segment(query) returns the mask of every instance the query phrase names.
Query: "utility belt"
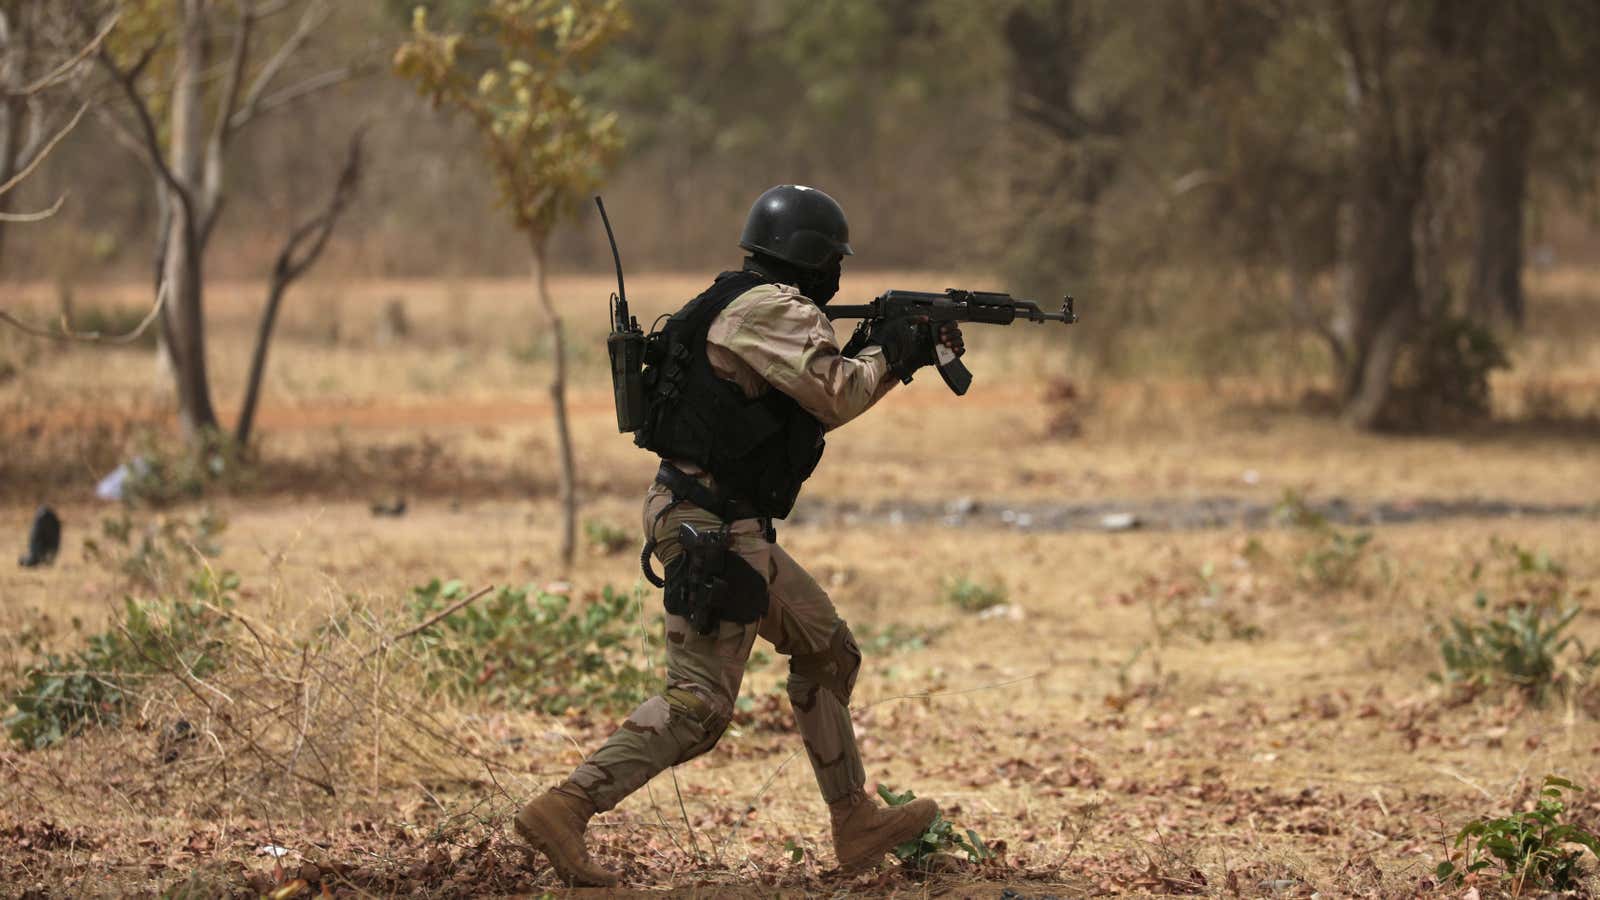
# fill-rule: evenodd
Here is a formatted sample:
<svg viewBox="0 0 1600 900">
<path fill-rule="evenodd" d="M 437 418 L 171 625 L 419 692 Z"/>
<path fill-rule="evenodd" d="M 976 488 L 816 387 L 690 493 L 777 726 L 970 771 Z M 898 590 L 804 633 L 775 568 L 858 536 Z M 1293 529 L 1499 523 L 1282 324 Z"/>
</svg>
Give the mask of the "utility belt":
<svg viewBox="0 0 1600 900">
<path fill-rule="evenodd" d="M 766 578 L 732 549 L 731 524 L 739 519 L 760 519 L 767 542 L 775 542 L 776 533 L 770 518 L 759 516 L 751 502 L 724 496 L 665 460 L 657 471 L 656 482 L 671 492 L 671 502 L 658 513 L 641 554 L 641 569 L 652 585 L 663 588 L 666 612 L 686 617 L 697 632 L 708 636 L 722 620 L 745 624 L 759 621 L 770 606 Z M 649 560 L 657 544 L 656 526 L 677 505 L 687 502 L 705 510 L 723 520 L 719 528 L 700 530 L 687 523 L 679 524 L 677 536 L 681 553 L 667 564 L 664 578 L 656 575 Z"/>
</svg>

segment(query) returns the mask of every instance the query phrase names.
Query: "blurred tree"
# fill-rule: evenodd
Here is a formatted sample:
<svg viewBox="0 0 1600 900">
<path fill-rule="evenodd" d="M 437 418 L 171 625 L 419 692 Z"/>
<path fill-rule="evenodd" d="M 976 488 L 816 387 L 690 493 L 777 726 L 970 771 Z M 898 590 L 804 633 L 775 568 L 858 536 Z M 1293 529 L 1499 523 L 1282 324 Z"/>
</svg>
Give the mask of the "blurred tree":
<svg viewBox="0 0 1600 900">
<path fill-rule="evenodd" d="M 1095 258 L 1095 217 L 1102 195 L 1112 186 L 1126 157 L 1129 114 L 1125 99 L 1114 92 L 1086 91 L 1084 83 L 1098 44 L 1107 40 L 1109 10 L 1091 0 L 1030 0 L 1016 4 L 1000 20 L 1004 43 L 1010 55 L 1009 106 L 1018 125 L 1012 133 L 1020 151 L 1011 168 L 1011 190 L 1016 212 L 1010 256 L 1026 271 L 1023 288 L 1029 291 L 1056 289 L 1062 284 L 1079 285 L 1091 277 Z"/>
<path fill-rule="evenodd" d="M 1045 128 L 1067 149 L 1097 136 L 1108 143 L 1106 179 L 1057 174 L 1036 186 L 1044 208 L 1077 205 L 1080 221 L 1092 223 L 1097 202 L 1116 182 L 1143 181 L 1152 185 L 1142 196 L 1119 186 L 1118 199 L 1138 201 L 1135 210 L 1118 214 L 1164 237 L 1160 266 L 1209 266 L 1219 259 L 1288 273 L 1290 320 L 1311 325 L 1326 342 L 1335 371 L 1337 402 L 1347 422 L 1366 430 L 1383 424 L 1401 359 L 1440 332 L 1434 325 L 1453 314 L 1441 274 L 1450 269 L 1449 246 L 1432 230 L 1449 206 L 1455 148 L 1469 120 L 1461 67 L 1450 62 L 1470 57 L 1471 27 L 1446 0 L 1394 4 L 1380 0 L 1209 0 L 1100 6 L 1087 0 L 1027 0 L 1013 13 L 1010 44 L 1018 52 L 1016 75 L 1044 86 L 1022 93 L 1028 105 L 1054 111 Z M 1024 255 L 1045 267 L 1097 259 L 1116 249 L 1098 245 L 1088 226 Z M 1334 310 L 1315 309 L 1312 285 L 1327 272 L 1339 276 Z M 1078 112 L 1093 101 L 1102 115 Z"/>
<path fill-rule="evenodd" d="M 1538 163 L 1557 171 L 1574 163 L 1590 170 L 1600 134 L 1596 116 L 1600 100 L 1600 5 L 1586 0 L 1465 0 L 1451 5 L 1450 16 L 1458 25 L 1461 38 L 1445 50 L 1447 63 L 1460 69 L 1466 106 L 1465 141 L 1473 152 L 1472 204 L 1476 218 L 1467 295 L 1468 310 L 1476 320 L 1486 323 L 1501 315 L 1519 327 L 1526 315 L 1522 279 L 1525 258 L 1525 222 L 1530 180 Z M 1558 135 L 1541 152 L 1537 146 L 1541 131 Z"/>
<path fill-rule="evenodd" d="M 162 348 L 176 380 L 180 427 L 186 440 L 197 447 L 221 437 L 208 377 L 204 323 L 204 256 L 226 201 L 229 146 L 253 121 L 348 79 L 355 67 L 337 67 L 281 85 L 297 55 L 333 14 L 332 0 L 260 4 L 253 0 L 239 0 L 228 8 L 201 0 L 124 0 L 110 5 L 122 10 L 123 25 L 96 57 L 121 101 L 119 111 L 108 104 L 97 108 L 115 136 L 145 163 L 156 180 L 161 215 L 156 272 L 157 296 L 167 298 L 160 316 Z M 270 19 L 298 7 L 299 19 L 269 52 L 260 52 Z M 232 32 L 228 53 L 220 62 L 213 58 L 217 35 Z"/>
<path fill-rule="evenodd" d="M 566 362 L 562 320 L 548 291 L 547 252 L 551 232 L 598 186 L 620 147 L 615 116 L 595 110 L 575 87 L 575 77 L 605 45 L 629 25 L 619 0 L 487 0 L 471 19 L 468 31 L 433 32 L 425 7 L 415 9 L 411 39 L 395 53 L 395 69 L 436 105 L 464 113 L 480 131 L 486 156 L 514 224 L 528 239 L 536 291 L 550 330 L 553 370 L 549 389 L 559 441 L 563 518 L 559 553 L 563 565 L 571 565 L 575 548 L 577 511 L 575 466 L 566 403 Z"/>
<path fill-rule="evenodd" d="M 45 158 L 78 123 L 88 106 L 69 102 L 69 91 L 61 89 L 81 79 L 85 59 L 99 48 L 116 19 L 111 15 L 92 37 L 82 41 L 72 39 L 69 21 L 59 8 L 40 0 L 0 0 L 0 259 L 4 256 L 5 229 L 8 222 L 37 220 L 55 212 L 54 208 L 41 213 L 13 213 L 13 189 L 40 166 Z"/>
</svg>

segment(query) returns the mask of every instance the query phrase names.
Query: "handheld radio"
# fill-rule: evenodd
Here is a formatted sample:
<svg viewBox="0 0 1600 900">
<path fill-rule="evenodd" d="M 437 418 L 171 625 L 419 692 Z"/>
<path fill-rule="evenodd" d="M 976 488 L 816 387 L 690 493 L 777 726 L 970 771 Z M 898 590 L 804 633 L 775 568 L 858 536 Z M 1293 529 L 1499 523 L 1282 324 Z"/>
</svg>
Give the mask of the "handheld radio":
<svg viewBox="0 0 1600 900">
<path fill-rule="evenodd" d="M 617 275 L 618 289 L 610 296 L 609 305 L 612 328 L 607 340 L 619 432 L 636 432 L 645 422 L 645 402 L 641 377 L 645 342 L 646 338 L 636 318 L 629 314 L 618 247 L 601 197 L 596 194 L 595 199 L 609 242 Z"/>
</svg>

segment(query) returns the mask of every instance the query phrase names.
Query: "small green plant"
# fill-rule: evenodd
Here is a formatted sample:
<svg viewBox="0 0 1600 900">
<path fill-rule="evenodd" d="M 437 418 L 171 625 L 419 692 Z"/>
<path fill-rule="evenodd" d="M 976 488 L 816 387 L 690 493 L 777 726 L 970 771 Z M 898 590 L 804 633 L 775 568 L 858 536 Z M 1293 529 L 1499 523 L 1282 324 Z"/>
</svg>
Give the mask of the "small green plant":
<svg viewBox="0 0 1600 900">
<path fill-rule="evenodd" d="M 1473 600 L 1481 615 L 1475 622 L 1452 616 L 1447 628 L 1438 629 L 1444 672 L 1436 680 L 1479 687 L 1505 683 L 1523 691 L 1537 703 L 1542 703 L 1551 689 L 1564 690 L 1584 685 L 1600 663 L 1600 651 L 1587 652 L 1577 637 L 1564 633 L 1583 609 L 1575 604 L 1559 612 L 1543 604 L 1516 604 L 1497 612 L 1490 609 L 1487 596 L 1481 590 Z"/>
<path fill-rule="evenodd" d="M 1483 817 L 1467 823 L 1457 834 L 1453 842 L 1457 852 L 1436 867 L 1435 874 L 1442 883 L 1464 884 L 1470 875 L 1499 867 L 1501 883 L 1514 897 L 1529 889 L 1541 891 L 1566 891 L 1580 888 L 1584 875 L 1581 863 L 1585 848 L 1593 855 L 1600 855 L 1600 835 L 1568 816 L 1567 795 L 1583 793 L 1584 789 L 1563 778 L 1551 775 L 1545 777 L 1539 800 L 1533 809 L 1495 818 Z"/>
<path fill-rule="evenodd" d="M 1320 591 L 1330 591 L 1353 587 L 1359 582 L 1373 536 L 1370 531 L 1346 531 L 1338 528 L 1322 513 L 1311 507 L 1302 495 L 1292 489 L 1287 489 L 1275 510 L 1275 519 L 1305 533 L 1309 541 L 1298 562 L 1297 574 L 1302 584 Z"/>
<path fill-rule="evenodd" d="M 631 547 L 635 539 L 626 531 L 609 523 L 597 520 L 587 520 L 584 526 L 584 533 L 587 542 L 592 549 L 603 555 L 609 556 L 618 554 Z"/>
<path fill-rule="evenodd" d="M 1481 585 L 1491 580 L 1486 574 L 1498 574 L 1498 587 L 1508 601 L 1536 605 L 1561 605 L 1566 601 L 1569 591 L 1567 569 L 1561 563 L 1542 550 L 1526 548 L 1516 543 L 1491 538 L 1487 567 L 1483 559 L 1475 559 L 1468 575 L 1468 581 L 1474 585 Z"/>
<path fill-rule="evenodd" d="M 806 849 L 801 845 L 797 843 L 793 837 L 786 838 L 783 850 L 788 857 L 791 864 L 799 864 L 804 860 L 806 853 Z"/>
<path fill-rule="evenodd" d="M 645 698 L 656 685 L 654 669 L 640 654 L 641 639 L 654 647 L 660 639 L 640 632 L 641 607 L 634 597 L 607 587 L 598 595 L 575 602 L 568 595 L 544 592 L 530 587 L 502 588 L 495 594 L 454 613 L 421 632 L 417 638 L 429 661 L 429 685 L 459 695 L 486 695 L 492 702 L 559 714 L 571 708 L 628 709 Z M 412 613 L 421 622 L 466 595 L 462 582 L 436 580 L 413 590 Z"/>
<path fill-rule="evenodd" d="M 912 627 L 895 622 L 883 627 L 864 624 L 855 629 L 858 646 L 866 655 L 883 655 L 893 653 L 923 650 L 947 629 L 941 628 Z"/>
<path fill-rule="evenodd" d="M 191 598 L 172 601 L 139 601 L 129 597 L 108 630 L 89 636 L 83 648 L 64 655 L 47 654 L 24 674 L 23 683 L 7 697 L 13 711 L 2 721 L 10 738 L 28 749 L 39 749 L 76 735 L 91 725 L 116 725 L 139 697 L 142 686 L 157 675 L 179 672 L 204 678 L 223 663 L 228 613 L 239 580 L 230 573 L 216 578 L 204 571 L 190 584 Z"/>
<path fill-rule="evenodd" d="M 1353 586 L 1359 579 L 1363 559 L 1373 536 L 1369 531 L 1348 532 L 1329 527 L 1323 534 L 1322 539 L 1307 550 L 1301 561 L 1301 580 L 1324 590 L 1334 590 Z"/>
<path fill-rule="evenodd" d="M 1005 604 L 1008 595 L 1004 586 L 996 582 L 978 582 L 965 575 L 945 579 L 941 586 L 941 600 L 965 612 L 976 613 Z"/>
<path fill-rule="evenodd" d="M 893 853 L 903 864 L 917 868 L 927 868 L 937 854 L 962 852 L 972 862 L 976 863 L 993 858 L 994 854 L 973 829 L 966 829 L 964 834 L 957 833 L 955 826 L 940 814 L 936 816 L 920 836 L 894 848 Z M 899 793 L 880 783 L 877 789 L 879 796 L 891 807 L 904 805 L 915 799 L 914 791 Z"/>
<path fill-rule="evenodd" d="M 187 516 L 160 515 L 142 521 L 136 520 L 128 511 L 102 520 L 100 537 L 84 541 L 84 556 L 137 587 L 154 592 L 164 591 L 195 572 L 198 558 L 216 557 L 221 551 L 219 539 L 227 525 L 227 519 L 209 509 Z"/>
</svg>

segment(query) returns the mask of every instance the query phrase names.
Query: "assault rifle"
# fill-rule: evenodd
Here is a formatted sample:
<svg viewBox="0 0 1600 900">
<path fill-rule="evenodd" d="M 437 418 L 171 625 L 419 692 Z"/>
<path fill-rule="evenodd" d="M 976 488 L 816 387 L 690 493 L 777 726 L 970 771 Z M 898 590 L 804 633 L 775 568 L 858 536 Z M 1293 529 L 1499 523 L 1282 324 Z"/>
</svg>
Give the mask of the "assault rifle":
<svg viewBox="0 0 1600 900">
<path fill-rule="evenodd" d="M 842 318 L 863 320 L 862 327 L 870 327 L 871 323 L 911 317 L 929 321 L 937 337 L 939 323 L 946 322 L 1010 325 L 1019 318 L 1038 323 L 1055 321 L 1070 325 L 1078 321 L 1072 296 L 1066 296 L 1060 313 L 1043 311 L 1035 302 L 1016 299 L 1005 293 L 973 291 L 952 288 L 939 293 L 893 290 L 883 293 L 866 305 L 827 305 L 823 309 L 830 320 Z M 935 344 L 938 371 L 949 388 L 957 395 L 964 395 L 970 386 L 973 376 L 956 355 L 936 339 Z"/>
</svg>

